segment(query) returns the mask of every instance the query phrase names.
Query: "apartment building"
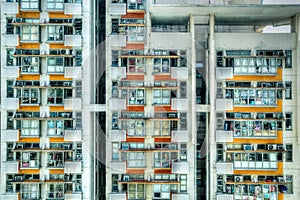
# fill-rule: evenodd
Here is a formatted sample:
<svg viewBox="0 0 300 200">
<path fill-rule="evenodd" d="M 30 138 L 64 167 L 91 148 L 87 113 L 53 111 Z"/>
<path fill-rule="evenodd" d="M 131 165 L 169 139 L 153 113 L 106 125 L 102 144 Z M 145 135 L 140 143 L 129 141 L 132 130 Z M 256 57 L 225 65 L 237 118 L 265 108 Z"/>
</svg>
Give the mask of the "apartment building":
<svg viewBox="0 0 300 200">
<path fill-rule="evenodd" d="M 93 174 L 93 145 L 92 141 L 93 131 L 92 119 L 94 111 L 90 105 L 94 103 L 90 94 L 92 89 L 89 82 L 92 78 L 90 71 L 90 64 L 87 59 L 93 47 L 90 41 L 93 33 L 93 24 L 88 23 L 92 17 L 90 1 L 73 0 L 67 1 L 26 0 L 22 1 L 1 1 L 1 177 L 1 200 L 34 199 L 94 199 Z"/>
<path fill-rule="evenodd" d="M 299 151 L 298 136 L 298 101 L 299 19 L 299 5 L 266 5 L 261 1 L 200 1 L 130 0 L 128 1 L 110 1 L 106 3 L 108 10 L 106 17 L 107 32 L 106 65 L 106 101 L 107 105 L 106 118 L 107 137 L 106 150 L 107 171 L 106 176 L 106 198 L 111 199 L 207 199 L 228 200 L 257 199 L 264 200 L 295 199 L 300 195 L 296 188 L 299 182 L 299 170 L 296 166 L 299 161 L 295 153 Z M 291 25 L 291 31 L 287 33 L 261 33 L 266 25 L 284 25 Z"/>
</svg>

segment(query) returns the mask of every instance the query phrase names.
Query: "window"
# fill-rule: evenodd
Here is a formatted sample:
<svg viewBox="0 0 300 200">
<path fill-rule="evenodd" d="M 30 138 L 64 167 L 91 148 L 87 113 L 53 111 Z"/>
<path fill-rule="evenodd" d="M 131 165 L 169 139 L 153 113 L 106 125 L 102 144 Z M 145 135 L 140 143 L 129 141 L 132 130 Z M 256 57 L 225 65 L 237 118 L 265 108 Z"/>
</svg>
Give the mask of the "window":
<svg viewBox="0 0 300 200">
<path fill-rule="evenodd" d="M 127 131 L 128 136 L 141 136 L 145 134 L 144 130 L 145 128 L 145 121 L 143 120 L 125 120 L 127 121 L 122 121 L 122 129 L 128 130 Z"/>
<path fill-rule="evenodd" d="M 170 90 L 166 90 L 154 89 L 153 92 L 153 104 L 170 104 L 170 100 L 171 94 Z"/>
<path fill-rule="evenodd" d="M 7 143 L 7 159 L 5 160 L 9 161 L 13 161 L 14 159 L 14 154 L 13 150 L 14 148 L 14 144 L 12 143 Z"/>
<path fill-rule="evenodd" d="M 146 9 L 144 7 L 144 0 L 140 0 L 136 1 L 129 1 L 128 4 L 128 9 L 131 10 L 137 10 L 135 9 L 140 10 Z"/>
<path fill-rule="evenodd" d="M 29 56 L 27 57 L 18 57 L 17 60 L 17 66 L 20 66 L 21 68 L 21 73 L 39 73 L 39 65 L 40 65 L 39 61 L 39 57 L 33 57 Z"/>
<path fill-rule="evenodd" d="M 180 175 L 180 192 L 187 192 L 187 175 Z"/>
<path fill-rule="evenodd" d="M 113 142 L 112 145 L 112 160 L 119 160 L 119 143 L 117 142 Z"/>
<path fill-rule="evenodd" d="M 153 65 L 154 67 L 153 72 L 156 73 L 170 73 L 170 58 L 154 58 L 153 61 Z"/>
<path fill-rule="evenodd" d="M 12 23 L 13 23 L 13 18 L 6 18 L 6 34 L 14 34 L 14 27 Z"/>
<path fill-rule="evenodd" d="M 62 41 L 63 39 L 64 33 L 64 29 L 63 31 L 64 26 L 62 25 L 52 25 L 47 27 L 48 29 L 48 40 L 51 41 Z"/>
<path fill-rule="evenodd" d="M 187 159 L 187 144 L 185 143 L 181 143 L 180 146 L 180 160 L 182 161 L 186 161 Z"/>
<path fill-rule="evenodd" d="M 290 50 L 286 50 L 288 51 L 285 51 L 286 56 L 285 59 L 285 68 L 292 68 L 292 51 Z"/>
<path fill-rule="evenodd" d="M 14 81 L 10 80 L 8 80 L 7 83 L 7 96 L 8 98 L 13 97 L 14 97 L 14 91 L 13 87 Z"/>
<path fill-rule="evenodd" d="M 233 90 L 234 96 L 234 105 L 239 105 L 248 106 L 257 105 L 272 106 L 276 105 L 277 101 L 277 90 L 272 89 L 235 89 Z M 227 89 L 227 93 L 232 91 L 228 90 Z M 232 95 L 226 95 L 229 97 Z"/>
<path fill-rule="evenodd" d="M 37 0 L 21 0 L 21 9 L 38 9 L 39 7 L 39 1 Z"/>
<path fill-rule="evenodd" d="M 293 145 L 291 144 L 287 144 L 286 147 L 286 162 L 293 162 Z"/>
<path fill-rule="evenodd" d="M 171 162 L 172 160 L 176 160 L 178 157 L 178 156 L 177 152 L 154 152 L 154 167 L 157 168 L 170 168 Z"/>
<path fill-rule="evenodd" d="M 285 124 L 285 129 L 288 130 L 292 130 L 292 113 L 286 113 L 285 116 L 286 119 Z"/>
<path fill-rule="evenodd" d="M 170 121 L 155 121 L 153 122 L 154 130 L 154 136 L 169 136 L 170 134 Z"/>
<path fill-rule="evenodd" d="M 145 166 L 145 153 L 143 152 L 128 152 L 127 157 L 127 166 L 130 168 L 144 168 Z"/>
<path fill-rule="evenodd" d="M 144 89 L 131 89 L 127 90 L 122 90 L 122 98 L 126 98 L 127 96 L 128 100 L 128 104 L 131 105 L 137 105 L 135 104 L 141 105 L 145 104 L 145 93 Z"/>
<path fill-rule="evenodd" d="M 153 196 L 154 198 L 152 199 L 170 199 L 170 185 L 166 184 L 154 184 L 153 186 L 153 190 L 154 194 Z"/>
<path fill-rule="evenodd" d="M 6 52 L 7 53 L 6 58 L 6 65 L 9 66 L 13 66 L 14 64 L 14 59 L 13 55 L 14 51 L 13 49 L 7 49 Z"/>
<path fill-rule="evenodd" d="M 22 137 L 31 136 L 39 136 L 40 130 L 39 128 L 40 124 L 39 125 L 39 120 L 18 120 L 18 123 L 21 123 L 21 135 Z"/>
<path fill-rule="evenodd" d="M 118 192 L 119 191 L 118 186 L 119 177 L 118 174 L 112 174 L 112 192 Z"/>
<path fill-rule="evenodd" d="M 58 136 L 62 136 L 64 132 L 64 121 L 62 120 L 48 120 L 47 123 L 47 134 L 50 136 L 54 136 L 54 135 Z"/>
<path fill-rule="evenodd" d="M 122 58 L 121 63 L 122 61 L 122 66 L 127 67 L 127 72 L 130 73 L 144 73 L 145 71 L 145 58 L 136 58 L 128 57 L 130 58 L 125 57 L 127 58 Z"/>
<path fill-rule="evenodd" d="M 25 25 L 21 27 L 21 41 L 39 41 L 39 26 L 35 25 Z"/>
<path fill-rule="evenodd" d="M 187 83 L 185 82 L 180 82 L 180 98 L 187 98 Z"/>
<path fill-rule="evenodd" d="M 127 41 L 130 42 L 143 42 L 144 40 L 144 30 L 145 30 L 143 26 L 128 26 L 127 28 L 126 26 L 127 36 Z"/>
<path fill-rule="evenodd" d="M 181 50 L 180 53 L 180 67 L 187 67 L 187 55 L 185 54 L 187 54 L 186 50 Z"/>
<path fill-rule="evenodd" d="M 187 113 L 181 113 L 180 116 L 180 129 L 183 130 L 187 130 Z"/>
<path fill-rule="evenodd" d="M 47 9 L 50 10 L 63 10 L 64 6 L 64 0 L 47 0 Z"/>
<path fill-rule="evenodd" d="M 119 119 L 118 121 L 119 116 L 118 113 L 112 113 L 112 129 L 119 129 L 119 121 L 118 123 Z M 128 126 L 125 124 L 121 126 L 124 127 L 124 128 Z"/>
<path fill-rule="evenodd" d="M 134 199 L 144 199 L 145 197 L 145 185 L 141 184 L 129 184 L 128 187 L 128 198 L 129 200 Z"/>
<path fill-rule="evenodd" d="M 58 183 L 55 183 L 51 184 L 47 184 L 47 199 L 52 199 L 50 200 L 59 199 L 63 199 L 64 197 L 64 184 Z"/>
<path fill-rule="evenodd" d="M 48 58 L 47 61 L 47 72 L 50 73 L 63 73 L 64 71 L 64 58 L 62 57 L 54 57 L 52 58 Z"/>
<path fill-rule="evenodd" d="M 292 82 L 285 82 L 285 99 L 292 99 Z"/>
<path fill-rule="evenodd" d="M 35 152 L 22 152 L 21 155 L 21 160 L 20 162 L 21 168 L 38 168 L 39 166 L 39 155 L 40 157 L 39 153 Z"/>
<path fill-rule="evenodd" d="M 75 66 L 81 66 L 82 64 L 82 50 L 75 50 Z"/>
<path fill-rule="evenodd" d="M 64 99 L 70 97 L 72 97 L 72 89 L 65 89 L 57 88 L 55 89 L 49 89 L 47 94 L 48 98 L 47 103 L 50 104 L 62 104 L 64 103 Z"/>
<path fill-rule="evenodd" d="M 47 167 L 54 168 L 63 168 L 64 166 L 64 152 L 49 152 L 51 153 L 47 153 Z M 68 153 L 67 151 L 66 153 Z"/>
<path fill-rule="evenodd" d="M 22 89 L 17 89 L 17 98 L 20 98 L 20 103 L 23 104 L 39 104 L 40 102 L 40 93 L 39 89 L 33 88 L 24 88 Z"/>
<path fill-rule="evenodd" d="M 21 184 L 21 189 L 20 193 L 21 199 L 39 199 L 39 184 Z"/>
</svg>

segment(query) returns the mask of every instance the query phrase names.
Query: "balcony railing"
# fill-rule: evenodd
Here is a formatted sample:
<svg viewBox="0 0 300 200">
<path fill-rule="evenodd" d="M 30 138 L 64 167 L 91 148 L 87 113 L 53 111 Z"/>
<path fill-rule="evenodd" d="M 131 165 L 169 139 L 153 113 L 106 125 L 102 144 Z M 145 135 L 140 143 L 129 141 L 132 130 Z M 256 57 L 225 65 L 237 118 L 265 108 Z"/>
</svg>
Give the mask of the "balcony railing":
<svg viewBox="0 0 300 200">
<path fill-rule="evenodd" d="M 65 99 L 64 104 L 64 108 L 67 110 L 81 110 L 82 104 L 82 100 L 78 98 L 73 98 L 71 99 Z"/>
<path fill-rule="evenodd" d="M 175 78 L 186 79 L 188 78 L 188 67 L 171 67 L 171 78 Z"/>
<path fill-rule="evenodd" d="M 82 198 L 82 194 L 80 193 L 74 193 L 72 194 L 64 194 L 64 200 L 81 200 Z"/>
<path fill-rule="evenodd" d="M 172 162 L 172 173 L 179 174 L 187 174 L 189 170 L 188 165 L 188 163 L 186 162 L 181 161 L 179 162 Z"/>
<path fill-rule="evenodd" d="M 234 195 L 232 194 L 217 194 L 217 200 L 233 200 L 234 199 Z"/>
<path fill-rule="evenodd" d="M 217 130 L 216 133 L 216 142 L 233 142 L 233 131 L 225 131 Z"/>
<path fill-rule="evenodd" d="M 231 67 L 217 67 L 216 70 L 216 78 L 218 79 L 222 79 L 233 78 L 233 68 Z"/>
<path fill-rule="evenodd" d="M 66 46 L 81 47 L 82 45 L 82 39 L 81 35 L 65 35 L 64 38 L 65 36 L 64 45 Z"/>
<path fill-rule="evenodd" d="M 126 68 L 124 67 L 110 67 L 110 77 L 116 79 L 126 78 Z"/>
<path fill-rule="evenodd" d="M 79 160 L 79 162 L 75 161 L 69 162 L 68 160 L 66 163 L 65 161 L 64 172 L 65 173 L 81 173 L 82 171 L 82 164 Z"/>
<path fill-rule="evenodd" d="M 188 132 L 186 131 L 171 131 L 171 138 L 172 142 L 188 142 Z"/>
<path fill-rule="evenodd" d="M 110 38 L 110 43 L 112 47 L 122 47 L 126 46 L 126 43 L 127 39 L 126 35 L 111 35 Z"/>
<path fill-rule="evenodd" d="M 112 142 L 114 141 L 118 142 L 126 140 L 126 130 L 111 130 L 111 134 L 110 138 Z"/>
<path fill-rule="evenodd" d="M 2 109 L 13 110 L 19 109 L 19 98 L 3 98 L 2 101 Z"/>
<path fill-rule="evenodd" d="M 172 200 L 188 200 L 189 199 L 189 195 L 187 194 L 172 194 Z"/>
<path fill-rule="evenodd" d="M 172 98 L 171 101 L 171 109 L 174 110 L 187 111 L 188 109 L 188 100 L 185 98 L 180 99 Z"/>
<path fill-rule="evenodd" d="M 115 99 L 110 99 L 109 105 L 111 110 L 115 111 L 119 111 L 127 109 L 126 108 L 126 99 L 121 99 L 113 98 Z"/>
<path fill-rule="evenodd" d="M 113 3 L 109 5 L 109 13 L 112 15 L 125 15 L 126 13 L 126 3 Z"/>
<path fill-rule="evenodd" d="M 19 130 L 2 130 L 2 135 L 1 133 L 2 138 L 1 136 L 2 141 L 7 141 L 14 142 L 19 140 Z"/>
<path fill-rule="evenodd" d="M 126 193 L 112 193 L 110 194 L 109 195 L 109 200 L 126 200 Z"/>
<path fill-rule="evenodd" d="M 216 173 L 219 174 L 233 174 L 233 163 L 218 162 L 217 164 L 216 162 Z"/>
<path fill-rule="evenodd" d="M 12 46 L 12 47 L 20 45 L 19 44 L 19 35 L 3 35 L 2 37 L 2 41 L 5 46 Z"/>
<path fill-rule="evenodd" d="M 81 3 L 65 3 L 64 6 L 64 14 L 79 15 L 82 13 L 82 8 Z"/>
<path fill-rule="evenodd" d="M 66 129 L 64 132 L 64 140 L 67 141 L 81 141 L 82 139 L 82 131 L 77 129 Z"/>
<path fill-rule="evenodd" d="M 6 14 L 18 14 L 18 2 L 3 2 L 2 5 L 3 6 L 2 9 L 3 13 Z"/>
<path fill-rule="evenodd" d="M 122 174 L 126 173 L 126 162 L 112 162 L 111 161 L 110 166 L 111 173 Z"/>
<path fill-rule="evenodd" d="M 12 162 L 2 162 L 1 171 L 3 173 L 18 173 L 19 167 L 19 162 L 15 161 L 10 161 Z"/>
<path fill-rule="evenodd" d="M 64 72 L 64 77 L 67 78 L 81 78 L 82 72 L 82 71 L 81 67 L 64 67 L 65 71 Z"/>
<path fill-rule="evenodd" d="M 19 199 L 19 195 L 17 194 L 13 194 L 15 193 L 11 194 L 3 194 L 1 195 L 1 199 L 6 200 L 18 200 Z"/>
</svg>

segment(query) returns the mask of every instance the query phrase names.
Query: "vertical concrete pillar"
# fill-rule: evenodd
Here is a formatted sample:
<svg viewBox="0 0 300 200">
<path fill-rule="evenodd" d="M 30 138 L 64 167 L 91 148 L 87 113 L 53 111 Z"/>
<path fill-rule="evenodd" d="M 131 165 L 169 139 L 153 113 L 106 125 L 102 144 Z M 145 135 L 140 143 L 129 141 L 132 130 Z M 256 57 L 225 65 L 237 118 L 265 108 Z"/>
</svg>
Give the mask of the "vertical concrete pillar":
<svg viewBox="0 0 300 200">
<path fill-rule="evenodd" d="M 210 108 L 210 117 L 208 142 L 208 146 L 209 148 L 207 154 L 208 152 L 209 160 L 209 184 L 207 188 L 210 190 L 208 199 L 215 199 L 215 166 L 216 157 L 215 148 L 215 134 L 216 114 L 215 107 L 216 89 L 215 68 L 216 64 L 215 63 L 215 57 L 216 52 L 215 47 L 215 35 L 214 31 L 215 25 L 215 17 L 214 13 L 210 13 L 209 24 L 209 66 L 208 72 L 209 76 L 209 85 L 210 103 L 211 107 Z"/>
</svg>

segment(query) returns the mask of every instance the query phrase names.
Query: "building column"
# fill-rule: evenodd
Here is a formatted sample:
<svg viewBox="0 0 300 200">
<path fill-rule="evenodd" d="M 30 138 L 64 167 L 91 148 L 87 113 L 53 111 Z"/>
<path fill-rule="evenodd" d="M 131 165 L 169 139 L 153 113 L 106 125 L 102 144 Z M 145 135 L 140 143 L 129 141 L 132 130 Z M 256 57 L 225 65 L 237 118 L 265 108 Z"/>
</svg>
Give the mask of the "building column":
<svg viewBox="0 0 300 200">
<path fill-rule="evenodd" d="M 210 108 L 210 122 L 209 126 L 208 147 L 209 167 L 209 186 L 206 188 L 210 190 L 209 193 L 209 197 L 206 198 L 211 199 L 209 200 L 215 199 L 215 188 L 216 182 L 215 173 L 216 153 L 215 146 L 216 148 L 215 139 L 216 112 L 215 107 L 216 89 L 215 68 L 216 64 L 215 63 L 216 52 L 215 47 L 215 35 L 214 31 L 215 25 L 215 17 L 214 13 L 210 13 L 209 24 L 209 31 L 210 29 L 209 36 L 209 70 L 208 69 L 209 76 L 209 85 L 210 103 L 211 107 Z"/>
</svg>

